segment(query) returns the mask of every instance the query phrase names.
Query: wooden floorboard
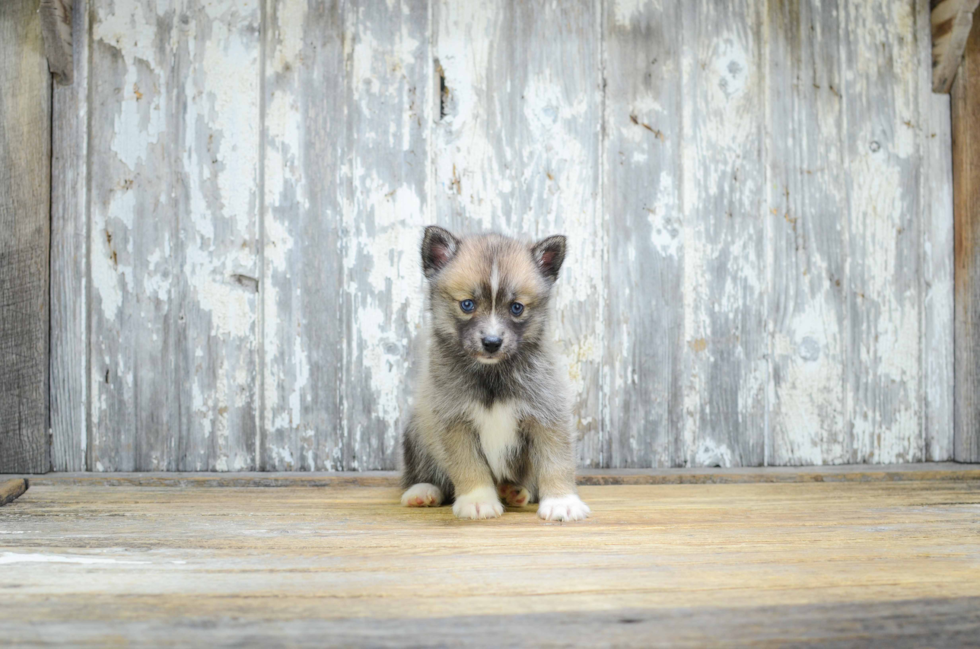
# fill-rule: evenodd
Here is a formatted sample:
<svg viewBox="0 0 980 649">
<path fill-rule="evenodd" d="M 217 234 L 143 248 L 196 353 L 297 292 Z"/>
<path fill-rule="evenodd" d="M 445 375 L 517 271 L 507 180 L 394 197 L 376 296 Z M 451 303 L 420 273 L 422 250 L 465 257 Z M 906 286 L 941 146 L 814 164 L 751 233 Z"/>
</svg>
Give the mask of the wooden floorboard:
<svg viewBox="0 0 980 649">
<path fill-rule="evenodd" d="M 954 480 L 585 486 L 580 489 L 595 515 L 583 523 L 551 524 L 538 521 L 532 507 L 508 511 L 500 520 L 458 522 L 447 507 L 415 511 L 398 506 L 398 489 L 334 484 L 329 488 L 270 489 L 254 487 L 198 489 L 161 486 L 44 484 L 32 479 L 30 491 L 0 510 L 0 636 L 9 646 L 86 645 L 328 646 L 349 645 L 595 646 L 600 643 L 625 646 L 731 644 L 868 646 L 966 646 L 980 642 L 980 480 Z"/>
<path fill-rule="evenodd" d="M 639 485 L 840 482 L 925 481 L 947 480 L 958 481 L 980 480 L 980 464 L 965 464 L 944 462 L 888 465 L 853 465 L 790 467 L 763 467 L 656 469 L 583 469 L 578 471 L 577 480 L 580 485 Z M 50 473 L 29 478 L 34 485 L 118 486 L 201 487 L 330 487 L 336 486 L 397 487 L 400 475 L 393 471 L 335 472 L 82 472 Z M 21 477 L 0 474 L 0 480 Z"/>
</svg>

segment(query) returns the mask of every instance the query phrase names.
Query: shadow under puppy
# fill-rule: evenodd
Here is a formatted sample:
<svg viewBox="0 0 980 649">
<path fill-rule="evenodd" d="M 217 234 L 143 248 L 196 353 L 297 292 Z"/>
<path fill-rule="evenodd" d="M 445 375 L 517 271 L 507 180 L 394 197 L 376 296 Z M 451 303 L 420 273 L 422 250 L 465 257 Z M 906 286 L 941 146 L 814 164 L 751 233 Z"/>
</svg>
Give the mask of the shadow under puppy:
<svg viewBox="0 0 980 649">
<path fill-rule="evenodd" d="M 531 246 L 497 234 L 458 238 L 444 229 L 432 225 L 425 230 L 421 252 L 424 273 L 429 283 L 427 306 L 430 315 L 427 348 L 416 404 L 403 438 L 403 506 L 437 506 L 454 499 L 453 514 L 462 519 L 496 518 L 504 513 L 500 498 L 509 506 L 519 507 L 538 500 L 538 515 L 545 520 L 566 521 L 586 519 L 591 509 L 576 495 L 570 409 L 563 372 L 552 349 L 549 302 L 565 253 L 565 236 L 551 236 Z"/>
</svg>

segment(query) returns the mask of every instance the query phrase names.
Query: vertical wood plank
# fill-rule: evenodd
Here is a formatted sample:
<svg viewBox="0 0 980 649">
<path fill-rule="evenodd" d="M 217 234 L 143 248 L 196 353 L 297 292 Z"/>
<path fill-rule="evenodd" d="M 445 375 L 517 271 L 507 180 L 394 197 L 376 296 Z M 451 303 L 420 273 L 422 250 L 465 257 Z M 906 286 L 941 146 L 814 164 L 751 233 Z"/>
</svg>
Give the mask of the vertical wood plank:
<svg viewBox="0 0 980 649">
<path fill-rule="evenodd" d="M 934 0 L 930 3 L 931 9 L 930 14 L 924 17 L 932 27 L 929 41 L 932 45 L 932 56 L 931 60 L 932 78 L 931 86 L 935 93 L 949 93 L 956 74 L 963 58 L 967 41 L 972 29 L 974 13 L 980 3 L 976 0 Z"/>
<path fill-rule="evenodd" d="M 8 0 L 0 4 L 0 187 L 0 473 L 43 473 L 50 470 L 50 450 L 48 445 L 49 281 L 50 210 L 51 82 L 44 53 L 36 1 Z"/>
<path fill-rule="evenodd" d="M 923 460 L 935 462 L 951 460 L 953 456 L 954 323 L 953 276 L 953 200 L 950 113 L 950 97 L 931 93 L 932 79 L 930 0 L 917 0 L 915 4 L 918 71 L 919 122 L 916 129 L 920 151 L 920 195 L 916 218 L 920 222 L 922 270 L 920 289 L 923 340 L 921 368 L 923 387 L 922 436 L 924 444 Z"/>
<path fill-rule="evenodd" d="M 768 126 L 767 179 L 769 229 L 772 233 L 770 277 L 771 392 L 770 421 L 771 444 L 766 457 L 767 464 L 783 465 L 840 464 L 849 461 L 851 447 L 845 419 L 845 261 L 842 216 L 846 210 L 846 196 L 841 163 L 841 93 L 839 49 L 839 6 L 835 0 L 768 3 L 768 103 L 765 122 Z"/>
<path fill-rule="evenodd" d="M 613 467 L 661 467 L 684 463 L 687 454 L 683 447 L 683 359 L 689 351 L 685 344 L 682 318 L 685 221 L 680 198 L 682 135 L 682 100 L 681 55 L 683 45 L 681 3 L 647 3 L 633 8 L 617 2 L 606 2 L 603 19 L 604 120 L 605 136 L 602 153 L 602 197 L 607 242 L 605 343 L 604 404 L 604 464 Z M 595 457 L 583 457 L 586 464 Z"/>
<path fill-rule="evenodd" d="M 444 75 L 442 104 L 434 135 L 434 175 L 433 201 L 437 222 L 467 233 L 493 229 L 530 239 L 563 232 L 568 238 L 569 251 L 557 287 L 554 324 L 566 356 L 574 399 L 574 412 L 582 464 L 599 465 L 600 375 L 603 356 L 603 254 L 605 246 L 599 201 L 599 126 L 602 120 L 599 60 L 600 17 L 593 3 L 530 4 L 502 2 L 471 3 L 437 2 L 434 15 L 435 56 Z"/>
<path fill-rule="evenodd" d="M 765 80 L 761 42 L 762 16 L 759 3 L 749 0 L 716 1 L 703 0 L 684 4 L 684 34 L 692 41 L 683 58 L 684 100 L 683 106 L 682 201 L 685 217 L 683 294 L 685 354 L 684 417 L 684 464 L 699 466 L 761 466 L 765 458 L 768 370 L 766 249 L 769 244 L 765 202 L 764 134 L 760 117 L 764 112 Z"/>
<path fill-rule="evenodd" d="M 89 368 L 90 440 L 87 451 L 89 468 L 96 471 L 177 470 L 180 408 L 177 386 L 177 309 L 174 305 L 180 263 L 178 251 L 175 161 L 180 155 L 174 136 L 181 120 L 176 93 L 175 8 L 169 0 L 116 3 L 106 0 L 92 0 L 91 36 L 89 165 L 96 171 L 90 174 L 89 275 L 91 281 L 88 308 L 91 331 Z"/>
<path fill-rule="evenodd" d="M 73 0 L 40 0 L 38 9 L 41 22 L 42 33 L 49 70 L 57 83 L 62 84 L 71 84 L 74 76 L 73 55 Z M 79 8 L 84 10 L 84 5 L 79 1 Z"/>
<path fill-rule="evenodd" d="M 51 225 L 51 335 L 50 392 L 52 455 L 52 470 L 57 471 L 82 471 L 86 469 L 88 422 L 87 402 L 88 378 L 88 265 L 88 103 L 89 13 L 87 0 L 75 0 L 73 10 L 72 83 L 66 86 L 56 85 L 53 91 Z"/>
<path fill-rule="evenodd" d="M 961 462 L 980 462 L 980 29 L 974 28 L 967 42 L 965 57 L 952 87 L 953 186 L 955 229 L 955 419 L 954 459 Z"/>
<path fill-rule="evenodd" d="M 180 393 L 180 465 L 183 470 L 237 471 L 255 468 L 257 337 L 257 292 L 259 288 L 258 238 L 260 111 L 260 5 L 258 0 L 183 0 L 178 12 L 177 61 L 174 73 L 180 110 L 175 136 L 179 181 L 176 191 L 179 226 L 178 346 L 180 361 L 177 382 Z M 151 422 L 155 414 L 144 406 L 140 416 Z"/>
<path fill-rule="evenodd" d="M 421 351 L 415 343 L 422 324 L 423 300 L 418 245 L 428 214 L 428 133 L 432 117 L 430 96 L 432 65 L 429 49 L 429 2 L 425 0 L 352 0 L 347 7 L 346 30 L 350 35 L 348 77 L 346 179 L 350 184 L 350 204 L 344 212 L 345 327 L 344 410 L 347 439 L 345 467 L 361 470 L 394 468 L 399 452 L 398 440 L 407 415 L 409 391 Z"/>
<path fill-rule="evenodd" d="M 919 63 L 912 2 L 845 0 L 841 42 L 845 72 L 843 81 L 844 121 L 844 159 L 848 196 L 848 275 L 847 282 L 848 318 L 848 418 L 852 426 L 854 462 L 913 462 L 923 459 L 920 356 L 921 351 L 919 227 L 915 214 L 919 199 L 919 154 L 915 130 L 918 119 L 917 79 Z"/>
<path fill-rule="evenodd" d="M 259 465 L 262 470 L 344 470 L 342 413 L 340 394 L 345 375 L 343 367 L 343 274 L 341 239 L 347 186 L 342 177 L 346 133 L 345 48 L 343 3 L 302 0 L 266 0 L 265 87 L 263 150 L 262 278 L 260 284 L 262 331 L 260 389 L 261 403 Z"/>
</svg>

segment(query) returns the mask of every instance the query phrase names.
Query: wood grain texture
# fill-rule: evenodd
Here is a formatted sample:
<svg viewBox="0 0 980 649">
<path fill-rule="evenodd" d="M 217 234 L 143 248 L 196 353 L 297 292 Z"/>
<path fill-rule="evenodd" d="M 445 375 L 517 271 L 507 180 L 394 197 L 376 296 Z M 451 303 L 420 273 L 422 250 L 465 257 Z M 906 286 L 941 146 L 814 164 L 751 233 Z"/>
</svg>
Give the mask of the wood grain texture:
<svg viewBox="0 0 980 649">
<path fill-rule="evenodd" d="M 325 637 L 338 646 L 413 647 L 418 645 L 484 647 L 530 647 L 545 646 L 584 647 L 607 646 L 647 648 L 653 639 L 666 646 L 772 645 L 815 646 L 881 645 L 901 649 L 922 647 L 955 648 L 971 646 L 980 630 L 980 597 L 944 598 L 939 597 L 882 602 L 725 607 L 633 608 L 624 606 L 612 611 L 568 611 L 530 614 L 464 615 L 437 618 L 359 619 L 250 620 L 214 620 L 208 617 L 182 618 L 177 624 L 169 620 L 90 622 L 75 620 L 45 624 L 42 630 L 18 627 L 12 637 L 33 646 L 60 646 L 65 640 L 98 646 L 129 639 L 135 644 L 147 640 L 178 646 L 205 644 L 215 647 L 321 647 Z"/>
<path fill-rule="evenodd" d="M 915 216 L 920 224 L 921 287 L 922 343 L 921 380 L 923 385 L 921 418 L 925 460 L 933 462 L 953 459 L 954 383 L 954 319 L 953 186 L 951 146 L 951 114 L 949 96 L 927 93 L 931 80 L 931 54 L 922 44 L 930 42 L 929 1 L 917 0 L 916 5 L 916 35 L 920 60 L 918 85 L 919 115 L 915 130 L 919 148 L 919 200 Z"/>
<path fill-rule="evenodd" d="M 929 0 L 867 2 L 851 0 L 529 3 L 414 0 L 317 3 L 301 0 L 203 3 L 197 0 L 92 0 L 87 55 L 76 42 L 81 87 L 56 102 L 56 138 L 80 160 L 56 159 L 55 225 L 54 436 L 58 468 L 102 470 L 367 470 L 392 468 L 419 361 L 425 295 L 417 248 L 421 225 L 434 222 L 465 233 L 493 229 L 530 238 L 563 231 L 572 246 L 557 289 L 555 328 L 574 392 L 579 464 L 586 467 L 717 466 L 942 460 L 952 458 L 952 261 L 950 137 L 943 98 L 931 96 Z"/>
<path fill-rule="evenodd" d="M 939 463 L 894 465 L 832 465 L 797 467 L 672 468 L 666 469 L 580 469 L 576 476 L 577 484 L 593 486 L 604 485 L 724 484 L 840 482 L 980 481 L 980 464 Z M 259 487 L 290 488 L 307 487 L 328 488 L 350 486 L 398 488 L 399 482 L 398 471 L 339 471 L 333 472 L 305 471 L 263 472 L 178 472 L 100 473 L 96 472 L 52 473 L 30 478 L 33 485 L 40 486 L 132 486 L 190 488 Z M 0 481 L 6 477 L 0 473 Z"/>
<path fill-rule="evenodd" d="M 259 228 L 260 69 L 261 8 L 259 0 L 184 0 L 176 13 L 174 80 L 179 123 L 169 134 L 175 140 L 171 152 L 177 169 L 175 193 L 177 225 L 176 284 L 172 305 L 177 311 L 177 384 L 180 419 L 177 463 L 182 470 L 247 470 L 255 467 L 256 421 L 256 383 L 258 359 L 257 323 L 259 266 L 258 243 Z M 146 429 L 152 428 L 160 441 L 170 442 L 172 431 L 158 417 L 157 408 L 144 408 L 140 413 Z"/>
<path fill-rule="evenodd" d="M 564 351 L 574 398 L 573 416 L 581 464 L 596 465 L 604 462 L 600 448 L 601 369 L 603 356 L 603 257 L 606 248 L 599 195 L 599 129 L 602 121 L 599 60 L 600 10 L 590 3 L 531 4 L 498 1 L 477 3 L 435 2 L 433 9 L 433 52 L 443 76 L 439 118 L 433 131 L 433 221 L 458 231 L 477 232 L 490 229 L 531 240 L 559 233 L 567 234 L 569 247 L 556 289 L 553 321 Z"/>
<path fill-rule="evenodd" d="M 845 412 L 846 322 L 845 278 L 847 258 L 841 215 L 847 213 L 844 168 L 842 164 L 842 115 L 840 45 L 841 6 L 834 1 L 818 3 L 803 2 L 769 3 L 768 27 L 767 184 L 767 221 L 771 238 L 769 280 L 772 291 L 769 301 L 770 334 L 770 436 L 765 463 L 773 465 L 840 464 L 850 460 L 851 444 Z"/>
<path fill-rule="evenodd" d="M 41 0 L 38 8 L 48 65 L 51 73 L 59 84 L 68 85 L 72 83 L 74 74 L 73 53 L 73 0 Z M 80 34 L 87 35 L 83 30 Z"/>
<path fill-rule="evenodd" d="M 73 31 L 81 36 L 72 42 L 73 83 L 67 86 L 56 85 L 53 90 L 52 107 L 52 177 L 56 179 L 51 188 L 51 252 L 50 275 L 51 297 L 50 364 L 50 406 L 52 470 L 57 471 L 77 471 L 87 469 L 86 458 L 88 443 L 88 297 L 89 289 L 88 262 L 89 170 L 88 166 L 89 22 L 88 0 L 74 0 Z"/>
<path fill-rule="evenodd" d="M 0 482 L 0 506 L 6 505 L 25 493 L 28 488 L 29 484 L 28 480 L 24 479 L 14 479 Z"/>
<path fill-rule="evenodd" d="M 848 205 L 845 227 L 849 272 L 846 280 L 848 329 L 847 366 L 847 413 L 852 439 L 851 462 L 919 462 L 924 456 L 921 422 L 921 346 L 923 342 L 920 314 L 920 222 L 915 217 L 920 198 L 919 176 L 921 160 L 915 129 L 918 120 L 917 67 L 920 62 L 913 28 L 915 15 L 913 3 L 851 1 L 844 6 L 842 26 L 844 133 L 843 151 Z"/>
<path fill-rule="evenodd" d="M 949 93 L 962 60 L 966 45 L 973 23 L 974 13 L 980 1 L 976 0 L 932 0 L 930 17 L 932 52 L 932 91 L 938 93 Z"/>
<path fill-rule="evenodd" d="M 952 89 L 953 193 L 955 228 L 955 407 L 955 427 L 953 457 L 958 461 L 968 462 L 980 460 L 980 280 L 980 145 L 980 31 L 974 30 L 968 41 L 963 64 Z"/>
<path fill-rule="evenodd" d="M 603 437 L 598 466 L 683 466 L 689 460 L 684 438 L 684 378 L 682 361 L 690 354 L 704 351 L 684 345 L 684 254 L 688 224 L 681 200 L 682 111 L 683 106 L 681 3 L 648 3 L 631 12 L 619 3 L 603 3 L 604 94 L 602 169 L 602 211 L 614 217 L 604 223 L 607 251 L 605 290 L 607 294 L 603 383 Z"/>
<path fill-rule="evenodd" d="M 684 364 L 684 452 L 686 465 L 705 466 L 761 465 L 765 461 L 768 367 L 766 256 L 768 243 L 763 119 L 765 100 L 764 42 L 762 38 L 763 8 L 760 2 L 703 0 L 684 4 L 683 23 L 684 36 L 693 40 L 683 54 L 683 140 L 689 143 L 682 151 L 682 202 L 686 213 L 694 216 L 685 230 L 683 315 L 686 350 Z"/>
<path fill-rule="evenodd" d="M 345 432 L 344 465 L 346 469 L 394 469 L 400 455 L 400 435 L 408 416 L 410 391 L 422 351 L 418 342 L 422 324 L 422 281 L 418 248 L 422 229 L 432 218 L 429 199 L 429 128 L 433 118 L 432 65 L 429 47 L 430 9 L 427 0 L 400 0 L 393 2 L 354 0 L 347 5 L 344 33 L 349 35 L 345 114 L 347 131 L 344 176 L 350 192 L 343 216 L 344 294 L 344 360 L 342 376 Z"/>
<path fill-rule="evenodd" d="M 262 276 L 259 285 L 262 335 L 259 390 L 261 405 L 258 464 L 263 470 L 344 470 L 344 422 L 341 397 L 343 358 L 343 211 L 349 192 L 342 173 L 346 148 L 344 4 L 340 2 L 321 3 L 304 0 L 270 0 L 265 7 L 264 109 L 263 116 Z"/>
<path fill-rule="evenodd" d="M 582 487 L 581 494 L 593 506 L 593 517 L 578 524 L 545 524 L 528 508 L 510 511 L 494 521 L 457 522 L 448 507 L 421 511 L 400 507 L 395 489 L 352 487 L 325 489 L 184 489 L 141 487 L 32 486 L 24 496 L 0 510 L 0 585 L 5 592 L 0 632 L 11 645 L 66 642 L 225 645 L 341 642 L 381 645 L 484 643 L 487 647 L 541 640 L 547 644 L 635 644 L 688 640 L 692 645 L 821 643 L 909 645 L 958 646 L 976 641 L 980 572 L 976 559 L 978 492 L 974 482 L 924 482 L 890 483 L 674 485 Z"/>
<path fill-rule="evenodd" d="M 88 469 L 98 471 L 177 469 L 180 428 L 178 325 L 180 306 L 177 302 L 181 258 L 177 196 L 180 150 L 177 144 L 184 120 L 178 93 L 177 46 L 180 14 L 171 0 L 119 3 L 91 0 L 89 90 L 89 202 L 88 249 L 90 286 L 88 303 L 89 345 L 89 442 L 86 449 Z"/>
<path fill-rule="evenodd" d="M 48 441 L 48 370 L 50 205 L 51 83 L 43 50 L 41 27 L 35 1 L 13 0 L 0 4 L 0 174 L 0 472 L 44 473 L 50 469 L 50 451 Z"/>
<path fill-rule="evenodd" d="M 90 466 L 93 470 L 154 469 L 244 469 L 254 467 L 256 347 L 259 78 L 259 9 L 257 3 L 151 3 L 95 4 L 93 24 L 93 95 L 105 100 L 92 103 L 91 152 L 93 164 L 91 229 L 92 435 Z"/>
</svg>

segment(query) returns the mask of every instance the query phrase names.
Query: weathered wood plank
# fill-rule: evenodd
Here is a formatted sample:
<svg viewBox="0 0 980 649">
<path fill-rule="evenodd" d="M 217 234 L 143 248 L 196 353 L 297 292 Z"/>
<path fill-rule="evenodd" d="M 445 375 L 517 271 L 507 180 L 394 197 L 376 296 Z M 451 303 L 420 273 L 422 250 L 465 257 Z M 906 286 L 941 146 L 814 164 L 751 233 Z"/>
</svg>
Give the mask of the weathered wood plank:
<svg viewBox="0 0 980 649">
<path fill-rule="evenodd" d="M 262 32 L 260 0 L 183 0 L 177 13 L 175 80 L 178 122 L 171 133 L 177 170 L 175 206 L 178 218 L 178 283 L 172 309 L 179 310 L 177 332 L 178 371 L 174 378 L 179 393 L 180 415 L 179 466 L 184 470 L 236 471 L 254 468 L 256 436 L 257 308 L 259 284 L 258 237 L 260 114 L 260 36 Z M 153 408 L 142 406 L 139 415 L 142 429 L 158 428 L 162 439 L 172 432 L 162 427 Z"/>
<path fill-rule="evenodd" d="M 974 30 L 967 43 L 965 57 L 952 89 L 953 194 L 955 240 L 955 398 L 954 460 L 964 462 L 980 462 L 980 30 Z"/>
<path fill-rule="evenodd" d="M 0 472 L 44 473 L 50 469 L 50 451 L 48 443 L 49 263 L 50 224 L 51 82 L 43 50 L 41 30 L 36 4 L 30 0 L 9 0 L 0 4 L 0 186 Z"/>
<path fill-rule="evenodd" d="M 980 481 L 980 464 L 967 465 L 951 462 L 896 465 L 825 465 L 821 466 L 639 469 L 580 469 L 577 474 L 577 484 L 582 485 L 744 484 L 759 483 L 857 482 L 960 481 Z M 60 473 L 54 472 L 31 478 L 31 483 L 37 486 L 75 486 L 79 487 L 126 486 L 188 488 L 331 488 L 352 486 L 398 488 L 400 475 L 394 471 L 350 471 L 328 472 L 287 471 L 283 472 L 190 472 L 97 473 L 93 472 Z"/>
<path fill-rule="evenodd" d="M 0 511 L 0 576 L 5 613 L 0 619 L 0 635 L 9 644 L 184 644 L 210 646 L 347 644 L 380 646 L 457 645 L 621 645 L 676 644 L 686 646 L 815 644 L 909 646 L 975 645 L 980 624 L 980 568 L 976 560 L 978 483 L 913 481 L 894 483 L 672 485 L 582 487 L 582 496 L 593 505 L 593 518 L 573 525 L 544 524 L 530 508 L 514 509 L 493 521 L 457 521 L 448 507 L 420 511 L 401 507 L 395 489 L 192 489 L 117 487 L 32 486 L 24 497 Z"/>
<path fill-rule="evenodd" d="M 72 83 L 74 74 L 73 53 L 73 0 L 40 0 L 39 11 L 46 54 L 50 71 L 59 84 L 68 85 Z M 87 32 L 79 32 L 82 36 L 87 37 Z M 84 4 L 79 8 L 84 11 Z"/>
<path fill-rule="evenodd" d="M 350 35 L 347 87 L 347 145 L 345 177 L 351 188 L 348 208 L 344 212 L 344 337 L 346 341 L 343 383 L 344 416 L 346 429 L 345 466 L 351 469 L 394 469 L 400 452 L 399 440 L 408 412 L 415 371 L 421 363 L 421 346 L 416 344 L 422 325 L 423 295 L 418 246 L 423 226 L 429 222 L 429 128 L 433 117 L 432 64 L 429 48 L 429 2 L 425 0 L 401 0 L 385 3 L 375 0 L 353 0 L 348 4 L 344 30 Z"/>
<path fill-rule="evenodd" d="M 950 110 L 949 97 L 930 93 L 932 73 L 930 47 L 930 0 L 916 0 L 916 36 L 919 61 L 918 95 L 919 99 L 919 119 L 915 129 L 920 153 L 919 157 L 920 195 L 915 218 L 920 222 L 921 292 L 922 333 L 923 337 L 921 371 L 923 385 L 922 422 L 925 460 L 931 463 L 953 459 L 954 350 L 953 247 L 953 201 Z"/>
<path fill-rule="evenodd" d="M 930 17 L 932 50 L 932 91 L 938 93 L 949 93 L 961 62 L 973 22 L 974 12 L 979 4 L 980 0 L 932 0 Z"/>
<path fill-rule="evenodd" d="M 684 464 L 700 466 L 762 465 L 765 459 L 768 366 L 766 250 L 768 245 L 763 124 L 765 93 L 760 4 L 750 0 L 715 1 L 703 0 L 684 4 L 683 25 L 685 39 L 692 39 L 681 62 L 684 85 L 683 115 L 682 196 L 685 217 L 683 309 L 685 352 L 684 399 Z"/>
<path fill-rule="evenodd" d="M 768 3 L 767 156 L 768 228 L 771 233 L 769 280 L 771 287 L 769 306 L 771 345 L 770 374 L 770 440 L 765 463 L 775 465 L 837 464 L 849 461 L 851 446 L 845 421 L 845 242 L 842 231 L 842 216 L 847 211 L 841 148 L 841 93 L 839 46 L 840 7 L 835 0 L 825 2 Z"/>
<path fill-rule="evenodd" d="M 120 612 L 120 617 L 79 622 L 91 608 L 79 598 L 59 605 L 58 620 L 30 626 L 36 612 L 17 602 L 15 611 L 0 628 L 15 646 L 31 646 L 40 636 L 53 647 L 70 643 L 102 647 L 122 640 L 130 644 L 203 645 L 218 647 L 263 647 L 280 645 L 316 649 L 328 638 L 331 645 L 384 647 L 459 646 L 481 649 L 530 646 L 592 647 L 603 646 L 643 649 L 653 644 L 667 646 L 756 646 L 760 645 L 928 647 L 955 648 L 971 646 L 980 631 L 980 597 L 944 597 L 940 593 L 936 597 L 904 599 L 899 601 L 725 607 L 637 608 L 627 601 L 611 610 L 459 615 L 440 617 L 323 619 L 315 614 L 300 618 L 270 619 L 251 609 L 246 616 L 222 615 L 218 598 L 207 601 L 216 613 L 180 618 L 179 623 L 153 615 L 153 597 L 99 598 L 99 604 L 113 610 L 137 611 L 138 622 Z M 85 560 L 86 556 L 68 557 Z"/>
<path fill-rule="evenodd" d="M 841 45 L 844 68 L 842 87 L 844 111 L 844 166 L 847 171 L 847 234 L 848 276 L 846 281 L 848 330 L 847 404 L 853 442 L 852 461 L 881 463 L 919 461 L 925 456 L 922 429 L 921 353 L 920 226 L 915 214 L 920 201 L 919 175 L 920 159 L 915 132 L 919 106 L 917 94 L 918 63 L 912 2 L 850 0 L 843 4 Z"/>
<path fill-rule="evenodd" d="M 600 17 L 592 3 L 529 4 L 495 1 L 478 3 L 436 2 L 433 11 L 434 56 L 440 66 L 442 93 L 439 118 L 433 133 L 434 158 L 433 197 L 434 221 L 465 232 L 491 229 L 531 239 L 563 232 L 568 238 L 569 250 L 557 286 L 554 321 L 566 357 L 574 398 L 574 421 L 581 446 L 579 461 L 593 466 L 606 461 L 598 454 L 601 420 L 600 377 L 603 354 L 603 257 L 605 248 L 600 203 L 599 126 L 602 121 L 599 60 Z"/>
<path fill-rule="evenodd" d="M 89 184 L 88 165 L 88 117 L 89 13 L 87 0 L 74 0 L 73 31 L 81 36 L 72 40 L 73 83 L 68 86 L 55 86 L 53 91 L 51 221 L 51 319 L 50 406 L 52 469 L 56 471 L 76 471 L 85 470 L 88 427 L 87 395 L 88 391 L 88 241 L 87 237 Z"/>
<path fill-rule="evenodd" d="M 179 308 L 175 301 L 181 266 L 176 162 L 183 153 L 177 142 L 183 120 L 177 89 L 183 80 L 177 76 L 178 10 L 170 0 L 115 3 L 105 0 L 92 0 L 89 132 L 89 276 L 91 281 L 88 306 L 90 332 L 89 365 L 90 443 L 87 448 L 89 469 L 99 471 L 178 469 L 180 405 L 177 381 Z"/>
<path fill-rule="evenodd" d="M 344 379 L 343 356 L 343 259 L 341 250 L 344 205 L 349 193 L 342 175 L 346 138 L 345 43 L 343 3 L 302 0 L 267 0 L 265 14 L 263 173 L 261 312 L 260 436 L 258 466 L 264 470 L 344 470 L 344 424 L 340 393 Z"/>
<path fill-rule="evenodd" d="M 684 465 L 688 457 L 683 441 L 683 360 L 687 355 L 682 318 L 685 231 L 688 227 L 681 202 L 682 108 L 682 36 L 680 3 L 647 3 L 632 10 L 619 3 L 603 2 L 604 138 L 602 152 L 602 213 L 608 215 L 604 234 L 607 253 L 605 288 L 607 298 L 603 322 L 605 345 L 603 384 L 604 434 L 601 449 L 583 448 L 581 462 L 596 467 L 596 449 L 601 451 L 602 466 L 635 467 Z"/>
<path fill-rule="evenodd" d="M 256 344 L 258 125 L 259 119 L 258 4 L 147 3 L 124 5 L 97 5 L 93 27 L 93 95 L 104 98 L 92 108 L 92 155 L 103 173 L 93 174 L 91 243 L 93 294 L 92 405 L 93 445 L 91 466 L 96 469 L 241 469 L 254 467 Z"/>
</svg>

